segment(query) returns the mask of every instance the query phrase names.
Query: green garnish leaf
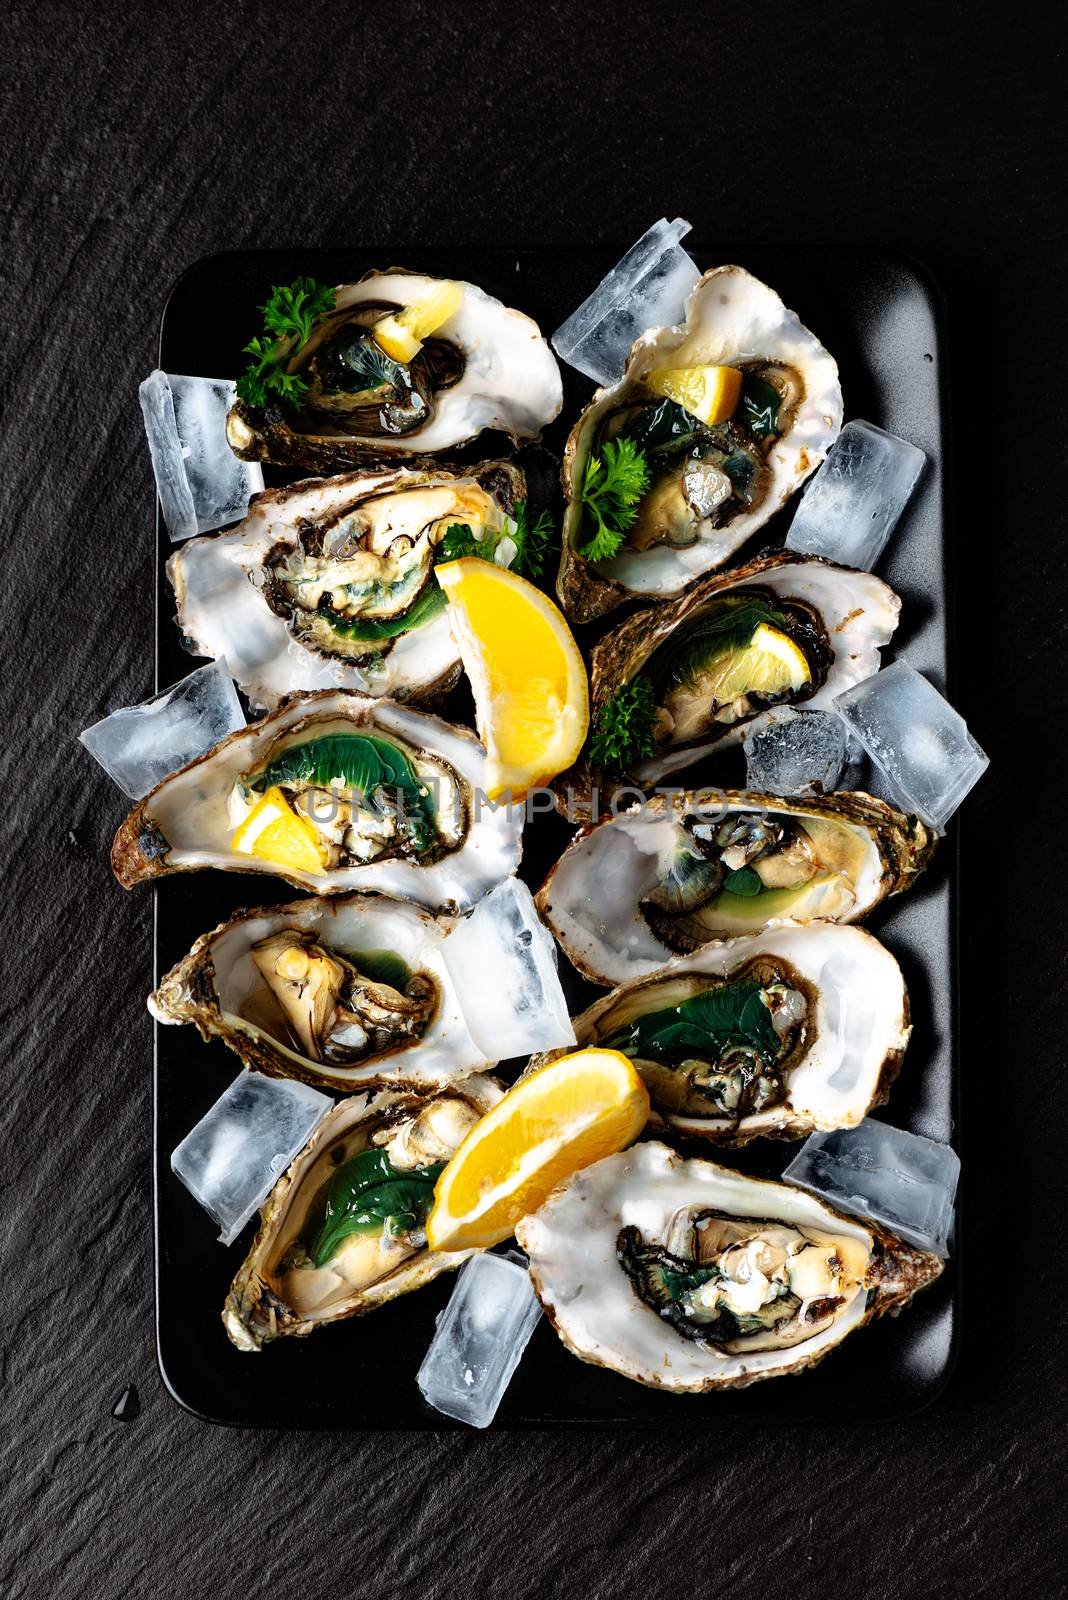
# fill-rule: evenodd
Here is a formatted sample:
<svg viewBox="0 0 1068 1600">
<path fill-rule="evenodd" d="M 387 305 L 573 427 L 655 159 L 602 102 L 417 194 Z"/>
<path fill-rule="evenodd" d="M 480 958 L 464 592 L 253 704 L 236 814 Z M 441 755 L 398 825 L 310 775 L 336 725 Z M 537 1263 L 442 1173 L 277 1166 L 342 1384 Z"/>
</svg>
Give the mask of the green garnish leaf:
<svg viewBox="0 0 1068 1600">
<path fill-rule="evenodd" d="M 437 835 L 436 812 L 430 790 L 420 781 L 405 752 L 383 739 L 368 734 L 341 733 L 324 735 L 290 746 L 249 780 L 249 787 L 260 794 L 275 785 L 295 784 L 327 790 L 336 781 L 373 804 L 377 790 L 402 804 L 412 843 L 419 852 L 431 847 Z"/>
<path fill-rule="evenodd" d="M 511 569 L 534 580 L 542 577 L 550 539 L 554 527 L 553 518 L 546 509 L 532 520 L 527 499 L 523 498 L 515 504 L 512 515 L 515 525 L 511 531 L 510 536 L 515 544 L 517 553 Z"/>
<path fill-rule="evenodd" d="M 425 587 L 407 611 L 401 615 L 382 619 L 357 617 L 347 618 L 336 612 L 327 600 L 320 601 L 318 614 L 325 618 L 333 632 L 341 638 L 357 642 L 374 642 L 397 637 L 423 625 L 446 608 L 445 593 L 433 582 Z"/>
<path fill-rule="evenodd" d="M 270 300 L 261 308 L 265 329 L 277 339 L 296 337 L 300 346 L 310 338 L 315 320 L 334 309 L 335 301 L 334 290 L 307 276 L 298 278 L 289 286 L 273 286 Z"/>
<path fill-rule="evenodd" d="M 653 728 L 657 714 L 657 702 L 652 684 L 642 676 L 620 686 L 599 713 L 597 728 L 590 744 L 590 755 L 594 763 L 614 771 L 625 771 L 650 758 L 656 749 Z"/>
<path fill-rule="evenodd" d="M 761 893 L 764 886 L 757 872 L 749 865 L 726 873 L 721 891 L 744 897 L 752 897 Z"/>
<path fill-rule="evenodd" d="M 773 385 L 749 373 L 744 376 L 740 402 L 735 414 L 753 434 L 774 435 L 778 433 L 778 414 L 783 402 L 782 397 Z"/>
<path fill-rule="evenodd" d="M 242 352 L 253 357 L 245 374 L 237 380 L 236 391 L 241 399 L 254 406 L 265 406 L 271 398 L 298 409 L 307 394 L 307 384 L 296 375 L 286 372 L 278 348 L 280 340 L 294 338 L 297 343 L 284 355 L 287 362 L 310 338 L 315 319 L 334 308 L 334 291 L 303 276 L 289 286 L 274 286 L 270 300 L 261 308 L 265 330 L 270 337 L 253 337 Z"/>
<path fill-rule="evenodd" d="M 347 1237 L 357 1233 L 379 1233 L 384 1229 L 397 1238 L 422 1227 L 433 1199 L 434 1184 L 444 1168 L 444 1163 L 402 1171 L 395 1169 L 384 1149 L 362 1151 L 339 1168 L 330 1185 L 323 1222 L 308 1252 L 317 1268 L 327 1263 Z"/>
<path fill-rule="evenodd" d="M 466 557 L 473 556 L 492 561 L 498 537 L 492 536 L 480 540 L 471 526 L 466 523 L 454 523 L 449 526 L 437 546 L 436 557 L 437 563 L 441 564 Z"/>
<path fill-rule="evenodd" d="M 761 997 L 761 985 L 748 979 L 715 986 L 675 1006 L 646 1014 L 604 1042 L 604 1048 L 617 1049 L 633 1059 L 647 1059 L 671 1066 L 696 1056 L 716 1063 L 729 1047 L 743 1045 L 752 1049 L 768 1064 L 777 1059 L 781 1046 L 770 1012 Z"/>
<path fill-rule="evenodd" d="M 600 457 L 591 455 L 587 460 L 582 490 L 583 505 L 596 526 L 595 536 L 579 551 L 588 561 L 595 562 L 611 559 L 618 553 L 625 534 L 636 519 L 638 505 L 649 487 L 650 473 L 646 457 L 633 440 L 626 436 L 605 443 Z"/>
<path fill-rule="evenodd" d="M 397 953 L 386 949 L 356 951 L 349 958 L 362 976 L 376 983 L 388 985 L 403 994 L 412 976 L 411 968 Z"/>
</svg>

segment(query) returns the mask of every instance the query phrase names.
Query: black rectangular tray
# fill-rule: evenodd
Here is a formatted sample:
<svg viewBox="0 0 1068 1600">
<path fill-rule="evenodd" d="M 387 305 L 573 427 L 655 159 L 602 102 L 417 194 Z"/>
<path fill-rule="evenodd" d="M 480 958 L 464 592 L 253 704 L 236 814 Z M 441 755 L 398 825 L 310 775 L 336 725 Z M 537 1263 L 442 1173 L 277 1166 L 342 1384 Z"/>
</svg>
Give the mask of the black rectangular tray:
<svg viewBox="0 0 1068 1600">
<path fill-rule="evenodd" d="M 218 1041 L 206 1046 L 191 1027 L 157 1027 L 155 1049 L 156 1346 L 164 1382 L 178 1403 L 205 1420 L 241 1426 L 446 1429 L 457 1426 L 425 1405 L 414 1378 L 454 1281 L 447 1276 L 368 1315 L 321 1330 L 306 1340 L 282 1339 L 258 1355 L 240 1354 L 227 1340 L 219 1316 L 228 1286 L 254 1235 L 254 1223 L 229 1250 L 217 1243 L 216 1228 L 170 1170 L 170 1153 L 235 1076 L 241 1063 Z M 942 319 L 939 293 L 916 263 L 882 251 L 737 245 L 726 251 L 691 250 L 701 267 L 736 260 L 772 284 L 839 360 L 847 417 L 865 417 L 923 447 L 930 465 L 879 569 L 903 598 L 902 623 L 892 649 L 945 688 L 950 560 L 944 508 L 945 423 L 941 377 Z M 949 1379 L 959 1324 L 959 1268 L 953 1260 L 940 1281 L 901 1316 L 865 1328 L 813 1371 L 722 1394 L 684 1397 L 653 1391 L 569 1356 L 543 1318 L 508 1390 L 493 1426 L 534 1428 L 560 1424 L 707 1428 L 728 1419 L 850 1421 L 902 1416 L 930 1403 Z M 371 268 L 395 265 L 470 280 L 534 317 L 549 335 L 618 258 L 619 250 L 390 249 L 237 252 L 203 259 L 183 275 L 168 300 L 160 329 L 160 366 L 171 372 L 223 377 L 243 371 L 242 347 L 259 328 L 258 311 L 273 286 L 307 272 L 327 283 L 352 280 Z M 957 1102 L 954 909 L 955 841 L 951 836 L 918 887 L 869 921 L 902 963 L 911 997 L 915 1033 L 884 1119 L 939 1140 L 951 1139 Z M 208 873 L 168 878 L 154 888 L 156 981 L 201 935 L 242 906 L 291 900 L 292 888 L 260 878 Z M 172 550 L 157 510 L 157 690 L 168 686 L 197 665 L 180 647 L 164 565 Z M 555 816 L 528 826 L 521 876 L 536 889 L 573 831 Z M 570 424 L 593 389 L 582 376 L 564 367 L 564 410 L 543 441 L 559 457 Z M 756 1175 L 777 1176 L 799 1146 L 761 1143 L 723 1158 Z M 561 974 L 574 1014 L 599 993 L 561 960 Z M 736 754 L 699 770 L 719 783 L 739 782 L 743 773 Z M 748 549 L 781 541 L 789 524 L 788 509 Z M 444 714 L 470 722 L 470 701 L 461 689 Z M 503 441 L 485 434 L 476 454 L 497 454 Z"/>
</svg>

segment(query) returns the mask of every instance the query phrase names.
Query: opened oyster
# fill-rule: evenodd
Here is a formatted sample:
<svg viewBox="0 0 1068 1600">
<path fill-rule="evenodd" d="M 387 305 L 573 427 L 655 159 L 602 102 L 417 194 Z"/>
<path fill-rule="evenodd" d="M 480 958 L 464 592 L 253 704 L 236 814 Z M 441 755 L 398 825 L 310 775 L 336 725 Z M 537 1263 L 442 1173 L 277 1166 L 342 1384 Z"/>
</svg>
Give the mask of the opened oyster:
<svg viewBox="0 0 1068 1600">
<path fill-rule="evenodd" d="M 491 1078 L 474 1076 L 430 1099 L 413 1094 L 388 1092 L 350 1097 L 332 1108 L 265 1202 L 256 1239 L 227 1296 L 222 1318 L 231 1341 L 244 1351 L 255 1351 L 278 1337 L 307 1335 L 323 1324 L 366 1312 L 459 1266 L 471 1252 L 439 1253 L 428 1250 L 424 1226 L 438 1175 L 467 1132 L 501 1098 L 502 1088 Z"/>
<path fill-rule="evenodd" d="M 285 339 L 276 347 L 287 372 L 308 386 L 298 406 L 254 406 L 239 398 L 229 413 L 226 433 L 232 449 L 241 458 L 329 473 L 392 455 L 433 454 L 462 444 L 490 427 L 519 440 L 534 439 L 557 414 L 563 399 L 557 362 L 536 323 L 473 285 L 392 269 L 372 272 L 333 291 L 333 308 L 315 318 L 307 340 Z"/>
<path fill-rule="evenodd" d="M 370 1087 L 440 1088 L 503 1058 L 575 1042 L 556 972 L 555 947 L 525 885 L 513 877 L 489 892 L 465 918 L 436 914 L 377 893 L 311 897 L 290 904 L 238 911 L 225 923 L 200 938 L 149 998 L 149 1010 L 163 1023 L 195 1023 L 204 1038 L 219 1037 L 251 1068 L 341 1092 Z"/>
<path fill-rule="evenodd" d="M 568 615 L 577 622 L 590 621 L 632 598 L 671 599 L 717 568 L 760 529 L 820 463 L 842 427 L 842 398 L 835 361 L 772 290 L 738 266 L 724 266 L 704 274 L 690 294 L 683 326 L 649 330 L 634 343 L 621 382 L 598 391 L 570 433 L 562 476 L 568 501 L 557 592 Z M 595 511 L 599 491 L 621 442 L 629 456 L 636 452 L 645 470 L 635 515 L 621 538 L 604 533 Z M 687 376 L 723 367 L 737 369 L 730 409 L 722 421 L 704 422 L 673 395 L 686 398 Z"/>
<path fill-rule="evenodd" d="M 872 574 L 841 567 L 822 559 L 781 552 L 705 582 L 681 600 L 665 607 L 640 611 L 595 646 L 591 666 L 591 749 L 600 757 L 585 776 L 576 772 L 573 787 L 580 800 L 596 786 L 603 802 L 624 770 L 642 788 L 688 765 L 710 750 L 735 743 L 747 726 L 772 706 L 831 707 L 835 696 L 878 671 L 881 647 L 889 642 L 898 623 L 900 600 L 893 590 Z M 632 759 L 618 761 L 613 777 L 611 750 L 618 738 L 631 741 Z M 626 696 L 627 728 L 620 727 L 620 695 Z"/>
<path fill-rule="evenodd" d="M 523 472 L 506 462 L 489 462 L 462 473 L 445 468 L 423 471 L 378 468 L 268 491 L 255 497 L 245 520 L 231 531 L 192 539 L 171 557 L 167 570 L 179 605 L 176 619 L 190 650 L 226 661 L 229 672 L 257 706 L 273 707 L 285 694 L 340 686 L 402 699 L 436 698 L 460 676 L 460 655 L 451 636 L 444 594 L 433 573 L 449 528 L 459 525 L 480 541 L 492 542 L 505 565 L 516 547 L 507 536 L 526 491 Z"/>
<path fill-rule="evenodd" d="M 662 1144 L 650 1142 L 609 1157 L 577 1174 L 516 1228 L 536 1292 L 565 1346 L 576 1356 L 647 1385 L 687 1394 L 736 1387 L 812 1366 L 871 1317 L 899 1310 L 943 1271 L 939 1257 L 906 1244 L 877 1225 L 849 1220 L 806 1192 L 785 1184 L 756 1180 L 703 1160 L 685 1160 Z"/>
<path fill-rule="evenodd" d="M 514 871 L 521 855 L 522 811 L 483 805 L 485 752 L 472 734 L 425 713 L 341 690 L 289 697 L 272 715 L 227 737 L 204 756 L 164 780 L 139 803 L 117 832 L 112 852 L 112 869 L 125 887 L 169 873 L 215 867 L 232 871 L 272 873 L 298 886 L 329 894 L 360 888 L 398 895 L 428 906 L 465 910 Z"/>
<path fill-rule="evenodd" d="M 670 1128 L 736 1146 L 757 1137 L 798 1138 L 819 1130 L 856 1126 L 873 1106 L 886 1102 L 910 1034 L 906 988 L 896 960 L 875 938 L 860 929 L 829 924 L 786 925 L 708 945 L 600 998 L 574 1021 L 578 1046 L 619 1049 L 634 1063 L 648 1088 L 655 1115 Z M 532 1060 L 531 1071 L 551 1057 Z"/>
<path fill-rule="evenodd" d="M 618 985 L 649 974 L 675 955 L 689 953 L 713 939 L 760 931 L 773 920 L 857 922 L 887 896 L 907 889 L 932 858 L 936 840 L 917 818 L 903 815 L 875 797 L 848 792 L 790 800 L 755 793 L 707 790 L 700 793 L 659 795 L 576 835 L 536 896 L 540 912 L 575 967 L 595 982 Z"/>
</svg>

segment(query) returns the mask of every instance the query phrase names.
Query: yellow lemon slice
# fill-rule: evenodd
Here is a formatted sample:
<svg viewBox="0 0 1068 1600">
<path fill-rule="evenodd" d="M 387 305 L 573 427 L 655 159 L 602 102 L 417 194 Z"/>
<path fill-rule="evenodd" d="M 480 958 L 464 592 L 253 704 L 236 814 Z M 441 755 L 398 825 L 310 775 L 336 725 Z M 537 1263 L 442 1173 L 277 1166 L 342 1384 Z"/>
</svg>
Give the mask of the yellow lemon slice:
<svg viewBox="0 0 1068 1600">
<path fill-rule="evenodd" d="M 510 1236 L 521 1218 L 540 1207 L 554 1188 L 581 1169 L 628 1146 L 641 1134 L 649 1115 L 649 1093 L 629 1060 L 618 1051 L 590 1048 L 561 1057 L 515 1085 L 492 1110 L 471 1129 L 439 1177 L 427 1223 L 428 1240 L 432 1249 L 446 1251 L 489 1247 Z"/>
<path fill-rule="evenodd" d="M 426 296 L 408 305 L 400 312 L 382 317 L 373 328 L 374 338 L 382 350 L 393 359 L 405 364 L 411 361 L 421 348 L 424 340 L 459 311 L 463 296 L 462 286 L 458 282 L 442 281 Z"/>
<path fill-rule="evenodd" d="M 279 865 L 303 872 L 322 873 L 326 865 L 319 837 L 311 823 L 294 811 L 279 788 L 271 787 L 266 792 L 236 829 L 230 845 L 235 852 L 252 855 Z"/>
<path fill-rule="evenodd" d="M 672 369 L 659 369 L 649 374 L 646 383 L 654 394 L 674 400 L 699 420 L 710 425 L 728 420 L 737 408 L 742 388 L 742 374 L 739 369 L 727 366 L 694 366 Z"/>
<path fill-rule="evenodd" d="M 589 723 L 587 674 L 581 655 L 562 613 L 539 589 L 510 571 L 478 558 L 466 557 L 436 567 L 436 576 L 449 601 L 451 628 L 475 697 L 478 732 L 487 752 L 486 792 L 489 800 L 518 799 L 571 765 L 583 747 Z"/>
<path fill-rule="evenodd" d="M 732 648 L 708 663 L 701 673 L 701 688 L 720 704 L 726 704 L 739 696 L 752 693 L 775 694 L 802 688 L 811 681 L 811 670 L 804 654 L 791 638 L 762 622 L 755 630 L 750 643 L 743 649 Z"/>
</svg>

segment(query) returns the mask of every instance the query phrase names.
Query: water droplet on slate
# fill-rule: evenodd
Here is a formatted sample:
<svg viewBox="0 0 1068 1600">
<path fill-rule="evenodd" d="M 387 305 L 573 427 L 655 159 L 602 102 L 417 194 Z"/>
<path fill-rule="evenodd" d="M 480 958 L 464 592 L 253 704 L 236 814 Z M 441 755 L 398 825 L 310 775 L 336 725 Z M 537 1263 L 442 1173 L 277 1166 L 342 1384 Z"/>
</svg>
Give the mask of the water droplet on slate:
<svg viewBox="0 0 1068 1600">
<path fill-rule="evenodd" d="M 140 1412 L 140 1404 L 138 1392 L 136 1386 L 130 1384 L 121 1394 L 112 1409 L 112 1417 L 123 1422 L 131 1422 L 137 1418 Z"/>
</svg>

